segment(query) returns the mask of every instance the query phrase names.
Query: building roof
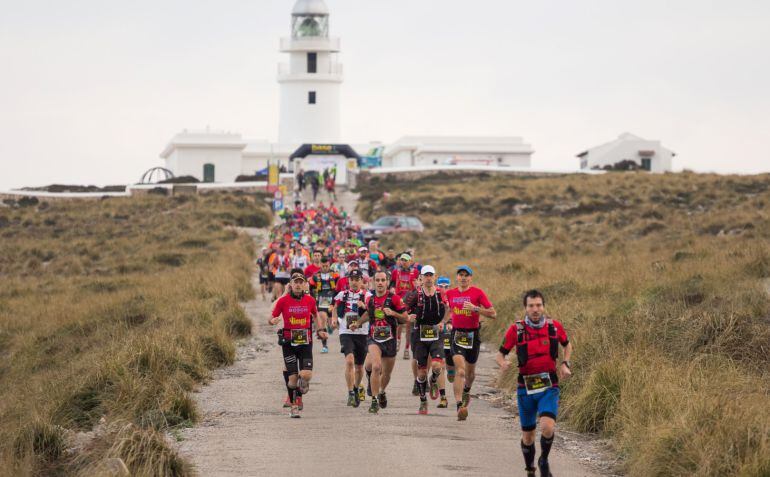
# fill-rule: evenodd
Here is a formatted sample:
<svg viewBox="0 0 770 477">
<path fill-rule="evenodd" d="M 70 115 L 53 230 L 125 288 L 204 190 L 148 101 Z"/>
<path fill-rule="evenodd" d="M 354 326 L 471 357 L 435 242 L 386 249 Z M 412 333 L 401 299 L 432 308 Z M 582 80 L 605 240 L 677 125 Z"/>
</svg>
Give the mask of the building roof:
<svg viewBox="0 0 770 477">
<path fill-rule="evenodd" d="M 175 149 L 184 148 L 210 148 L 233 149 L 243 150 L 246 146 L 240 134 L 226 132 L 206 129 L 207 130 L 185 130 L 175 135 L 160 154 L 160 158 L 167 158 L 172 154 Z"/>
<path fill-rule="evenodd" d="M 470 154 L 474 153 L 495 154 L 515 153 L 520 154 L 530 154 L 534 152 L 531 145 L 524 143 L 521 137 L 505 136 L 404 136 L 393 143 L 385 146 L 384 156 L 390 157 L 404 150 L 410 150 L 416 153 L 451 153 Z"/>
<path fill-rule="evenodd" d="M 672 151 L 660 145 L 660 141 L 654 140 L 648 140 L 630 133 L 628 132 L 624 132 L 615 139 L 610 141 L 588 149 L 577 154 L 575 157 L 582 158 L 591 153 L 603 153 L 613 149 L 616 146 L 624 142 L 632 141 L 642 143 L 657 144 L 662 149 L 672 153 L 675 157 L 676 154 Z"/>
<path fill-rule="evenodd" d="M 298 16 L 303 15 L 329 15 L 329 9 L 323 0 L 297 0 L 292 11 L 292 15 Z"/>
</svg>

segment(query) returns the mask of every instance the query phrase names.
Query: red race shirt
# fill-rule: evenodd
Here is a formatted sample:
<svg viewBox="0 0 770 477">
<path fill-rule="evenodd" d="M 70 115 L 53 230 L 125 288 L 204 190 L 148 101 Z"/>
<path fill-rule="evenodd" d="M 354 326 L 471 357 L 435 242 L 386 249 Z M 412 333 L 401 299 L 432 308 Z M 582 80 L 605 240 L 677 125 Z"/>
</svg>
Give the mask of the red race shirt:
<svg viewBox="0 0 770 477">
<path fill-rule="evenodd" d="M 402 298 L 409 292 L 415 289 L 415 283 L 420 273 L 416 267 L 413 267 L 408 270 L 404 270 L 398 267 L 393 271 L 392 278 L 393 286 L 396 294 Z"/>
<path fill-rule="evenodd" d="M 392 294 L 389 292 L 380 297 L 375 294 L 368 296 L 365 302 L 368 311 L 373 299 L 374 309 L 382 309 L 389 294 L 391 297 L 391 309 L 400 313 L 404 312 L 406 310 L 406 306 L 398 295 Z M 377 320 L 373 317 L 369 316 L 370 330 L 370 335 L 375 326 L 383 326 L 387 325 L 391 326 L 393 337 L 397 336 L 396 331 L 397 333 L 398 320 L 394 317 L 386 316 L 381 320 Z"/>
<path fill-rule="evenodd" d="M 305 268 L 304 272 L 305 278 L 309 279 L 314 276 L 317 272 L 321 270 L 321 267 L 312 263 Z"/>
<path fill-rule="evenodd" d="M 556 372 L 556 361 L 550 357 L 550 345 L 547 322 L 542 328 L 534 328 L 529 326 L 525 323 L 524 327 L 525 331 L 524 342 L 527 346 L 527 362 L 525 366 L 519 368 L 520 375 L 529 375 L 547 372 L 552 374 Z M 500 348 L 500 353 L 507 354 L 517 346 L 517 328 L 515 322 L 507 330 Z M 561 323 L 550 318 L 544 317 L 553 322 L 557 339 L 562 346 L 566 346 L 569 341 L 566 333 Z"/>
<path fill-rule="evenodd" d="M 453 328 L 464 329 L 479 329 L 479 313 L 472 312 L 469 310 L 463 310 L 463 303 L 467 301 L 473 305 L 488 308 L 492 307 L 491 303 L 484 292 L 479 288 L 471 286 L 465 292 L 460 292 L 459 288 L 454 288 L 447 291 L 446 295 L 450 308 L 452 324 Z"/>
<path fill-rule="evenodd" d="M 274 307 L 272 313 L 273 317 L 282 316 L 283 320 L 284 330 L 299 329 L 312 329 L 312 317 L 318 314 L 316 304 L 316 302 L 314 298 L 306 294 L 299 300 L 288 294 L 279 298 Z"/>
</svg>

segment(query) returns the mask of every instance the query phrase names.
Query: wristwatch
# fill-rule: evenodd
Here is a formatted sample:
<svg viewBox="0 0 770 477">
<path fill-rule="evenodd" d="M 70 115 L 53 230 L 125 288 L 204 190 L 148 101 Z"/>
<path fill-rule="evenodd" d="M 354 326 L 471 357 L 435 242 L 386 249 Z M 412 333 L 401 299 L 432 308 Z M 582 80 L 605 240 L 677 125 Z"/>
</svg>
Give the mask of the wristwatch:
<svg viewBox="0 0 770 477">
<path fill-rule="evenodd" d="M 571 370 L 570 362 L 566 360 L 565 360 L 561 362 L 563 363 L 561 364 L 565 364 L 569 370 L 570 368 Z"/>
</svg>

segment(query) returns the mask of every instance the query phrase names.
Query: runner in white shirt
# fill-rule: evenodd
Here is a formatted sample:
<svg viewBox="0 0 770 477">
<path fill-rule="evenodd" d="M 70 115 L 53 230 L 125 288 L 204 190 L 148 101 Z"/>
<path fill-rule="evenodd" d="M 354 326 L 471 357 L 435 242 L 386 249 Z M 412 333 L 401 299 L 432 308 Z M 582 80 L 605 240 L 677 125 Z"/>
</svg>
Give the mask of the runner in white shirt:
<svg viewBox="0 0 770 477">
<path fill-rule="evenodd" d="M 363 288 L 363 276 L 359 270 L 352 270 L 349 276 L 349 289 L 338 293 L 335 297 L 332 309 L 332 323 L 339 327 L 341 350 L 345 357 L 345 375 L 348 391 L 347 406 L 358 407 L 361 401 L 365 399 L 365 392 L 361 384 L 364 371 L 364 365 L 368 350 L 367 339 L 369 324 L 367 323 L 355 331 L 349 329 L 348 324 L 358 320 L 365 310 L 365 299 L 371 294 Z"/>
</svg>

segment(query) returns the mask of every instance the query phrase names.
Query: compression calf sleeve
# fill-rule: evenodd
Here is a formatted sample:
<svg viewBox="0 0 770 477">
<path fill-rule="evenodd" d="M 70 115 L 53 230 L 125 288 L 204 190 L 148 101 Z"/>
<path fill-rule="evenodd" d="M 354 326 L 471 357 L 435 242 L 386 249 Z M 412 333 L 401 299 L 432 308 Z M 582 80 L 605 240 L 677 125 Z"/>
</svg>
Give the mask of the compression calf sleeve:
<svg viewBox="0 0 770 477">
<path fill-rule="evenodd" d="M 546 436 L 541 435 L 540 444 L 541 442 L 541 457 L 543 460 L 547 460 L 552 446 L 555 434 L 548 438 L 544 437 Z"/>
<path fill-rule="evenodd" d="M 418 377 L 417 381 L 419 393 L 421 400 L 425 399 L 427 384 L 425 379 L 421 380 Z"/>
<path fill-rule="evenodd" d="M 521 448 L 525 463 L 525 467 L 528 469 L 534 468 L 535 453 L 536 451 L 534 443 L 527 445 L 522 441 L 521 444 Z"/>
</svg>

